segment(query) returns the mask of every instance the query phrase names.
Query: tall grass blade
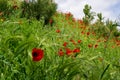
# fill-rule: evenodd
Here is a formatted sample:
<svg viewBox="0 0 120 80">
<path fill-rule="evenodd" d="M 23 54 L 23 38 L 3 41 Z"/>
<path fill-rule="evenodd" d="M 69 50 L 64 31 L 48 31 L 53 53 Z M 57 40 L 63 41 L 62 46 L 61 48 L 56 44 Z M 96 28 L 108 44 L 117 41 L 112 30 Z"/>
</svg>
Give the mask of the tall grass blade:
<svg viewBox="0 0 120 80">
<path fill-rule="evenodd" d="M 109 68 L 110 64 L 108 64 L 107 67 L 106 67 L 101 75 L 100 80 L 102 80 L 103 77 L 108 68 Z"/>
</svg>

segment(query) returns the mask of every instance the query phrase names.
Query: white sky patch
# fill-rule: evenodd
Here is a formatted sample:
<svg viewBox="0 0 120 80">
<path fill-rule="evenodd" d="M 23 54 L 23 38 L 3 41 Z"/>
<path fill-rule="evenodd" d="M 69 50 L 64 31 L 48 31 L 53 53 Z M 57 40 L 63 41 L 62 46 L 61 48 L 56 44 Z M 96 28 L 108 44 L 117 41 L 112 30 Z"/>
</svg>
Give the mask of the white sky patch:
<svg viewBox="0 0 120 80">
<path fill-rule="evenodd" d="M 109 19 L 108 18 L 112 20 L 115 20 L 116 19 L 118 15 L 114 15 L 115 11 L 116 13 L 119 11 L 116 11 L 112 10 L 111 6 L 115 6 L 116 4 L 120 3 L 120 0 L 55 0 L 55 1 L 58 5 L 58 9 L 57 10 L 65 13 L 66 12 L 71 12 L 73 14 L 75 18 L 80 19 L 84 16 L 83 9 L 85 4 L 87 4 L 91 6 L 92 8 L 91 12 L 92 11 L 97 13 L 101 13 L 100 12 L 104 15 L 102 16 L 105 17 L 105 19 Z"/>
</svg>

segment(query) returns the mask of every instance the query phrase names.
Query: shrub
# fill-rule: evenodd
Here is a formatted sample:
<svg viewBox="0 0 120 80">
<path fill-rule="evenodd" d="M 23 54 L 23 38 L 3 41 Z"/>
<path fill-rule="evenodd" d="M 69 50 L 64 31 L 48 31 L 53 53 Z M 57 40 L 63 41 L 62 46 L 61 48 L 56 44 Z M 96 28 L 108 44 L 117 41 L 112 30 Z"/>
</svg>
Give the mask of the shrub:
<svg viewBox="0 0 120 80">
<path fill-rule="evenodd" d="M 21 5 L 22 10 L 21 17 L 26 17 L 28 19 L 32 18 L 36 18 L 38 20 L 42 19 L 43 18 L 44 18 L 46 23 L 48 23 L 50 18 L 51 18 L 51 17 L 56 11 L 56 4 L 54 3 L 50 0 L 39 0 L 35 1 L 27 2 L 23 1 Z"/>
<path fill-rule="evenodd" d="M 87 3 L 84 7 L 83 11 L 85 16 L 83 18 L 83 23 L 84 21 L 85 25 L 89 25 L 92 20 L 94 19 L 95 13 L 93 12 L 91 12 L 91 8 L 92 10 L 91 5 L 90 7 Z"/>
<path fill-rule="evenodd" d="M 1 15 L 0 16 L 5 16 L 3 15 L 9 14 L 7 12 L 9 8 L 8 3 L 8 1 L 6 0 L 0 0 L 0 11 Z"/>
<path fill-rule="evenodd" d="M 120 32 L 116 31 L 115 33 L 114 31 L 114 35 L 115 37 L 119 37 L 120 36 Z"/>
</svg>

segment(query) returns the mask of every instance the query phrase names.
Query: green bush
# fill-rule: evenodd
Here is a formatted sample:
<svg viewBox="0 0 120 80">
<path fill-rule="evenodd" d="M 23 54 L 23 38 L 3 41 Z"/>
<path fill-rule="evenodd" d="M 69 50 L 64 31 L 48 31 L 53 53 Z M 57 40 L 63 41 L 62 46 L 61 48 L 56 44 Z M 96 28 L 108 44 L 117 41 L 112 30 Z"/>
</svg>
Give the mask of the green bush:
<svg viewBox="0 0 120 80">
<path fill-rule="evenodd" d="M 119 37 L 120 36 L 120 32 L 116 31 L 115 33 L 114 31 L 114 35 L 115 37 Z"/>
<path fill-rule="evenodd" d="M 0 10 L 1 16 L 2 16 L 6 15 L 9 8 L 8 3 L 8 1 L 6 0 L 0 0 Z"/>
<path fill-rule="evenodd" d="M 90 7 L 87 3 L 84 7 L 83 11 L 85 16 L 83 18 L 83 23 L 84 21 L 85 25 L 89 25 L 94 18 L 95 14 L 94 12 L 91 12 L 91 8 L 92 10 L 91 5 Z"/>
<path fill-rule="evenodd" d="M 1 12 L 6 10 L 8 7 L 8 5 L 7 0 L 0 0 L 0 10 Z"/>
<path fill-rule="evenodd" d="M 18 5 L 16 3 L 12 3 L 15 1 L 4 0 L 0 0 L 0 17 L 5 18 L 10 18 L 12 16 L 16 17 L 14 16 L 17 12 L 18 15 L 18 11 L 15 10 L 18 10 Z"/>
<path fill-rule="evenodd" d="M 46 22 L 49 22 L 49 20 L 51 17 L 56 11 L 56 4 L 54 3 L 50 0 L 39 0 L 35 1 L 27 2 L 23 1 L 21 5 L 22 11 L 21 17 L 26 17 L 28 19 L 33 18 L 37 18 L 35 19 L 39 20 L 43 18 L 44 18 Z"/>
</svg>

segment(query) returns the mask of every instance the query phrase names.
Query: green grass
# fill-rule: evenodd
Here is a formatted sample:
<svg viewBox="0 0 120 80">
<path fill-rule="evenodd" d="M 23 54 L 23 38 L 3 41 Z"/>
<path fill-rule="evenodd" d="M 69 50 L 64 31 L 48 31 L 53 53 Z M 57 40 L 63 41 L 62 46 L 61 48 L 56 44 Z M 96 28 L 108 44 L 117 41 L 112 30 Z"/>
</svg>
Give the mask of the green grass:
<svg viewBox="0 0 120 80">
<path fill-rule="evenodd" d="M 98 36 L 93 35 L 90 31 L 90 35 L 83 34 L 81 33 L 82 31 L 87 32 L 89 32 L 89 26 L 84 30 L 80 27 L 84 26 L 77 22 L 73 22 L 71 19 L 67 20 L 63 14 L 57 14 L 53 17 L 55 21 L 55 22 L 53 26 L 48 25 L 44 27 L 43 26 L 43 21 L 39 21 L 33 20 L 29 21 L 25 19 L 20 19 L 13 16 L 10 20 L 0 21 L 0 80 L 119 80 L 120 78 L 120 46 L 117 46 L 114 39 L 112 38 L 108 39 L 108 41 L 104 42 L 105 39 L 102 37 L 99 38 L 102 42 L 98 42 Z M 59 56 L 58 53 L 59 49 L 61 49 L 65 52 L 65 48 L 63 45 L 64 42 L 68 42 L 67 48 L 69 48 L 72 50 L 76 48 L 80 48 L 80 51 L 76 57 L 74 57 L 74 54 L 68 57 L 65 53 L 64 56 Z M 43 59 L 37 62 L 33 61 L 32 58 L 32 49 L 34 48 L 39 48 L 43 50 L 44 50 L 44 55 Z M 70 39 L 74 40 L 76 44 L 76 45 L 73 44 L 70 40 Z M 88 47 L 89 43 L 90 44 L 94 45 L 90 48 Z M 94 47 L 97 43 L 98 47 L 94 49 Z M 60 30 L 60 33 L 57 33 L 56 30 Z M 81 43 L 77 43 L 78 40 L 81 40 Z M 112 46 L 116 46 L 113 49 Z"/>
</svg>

